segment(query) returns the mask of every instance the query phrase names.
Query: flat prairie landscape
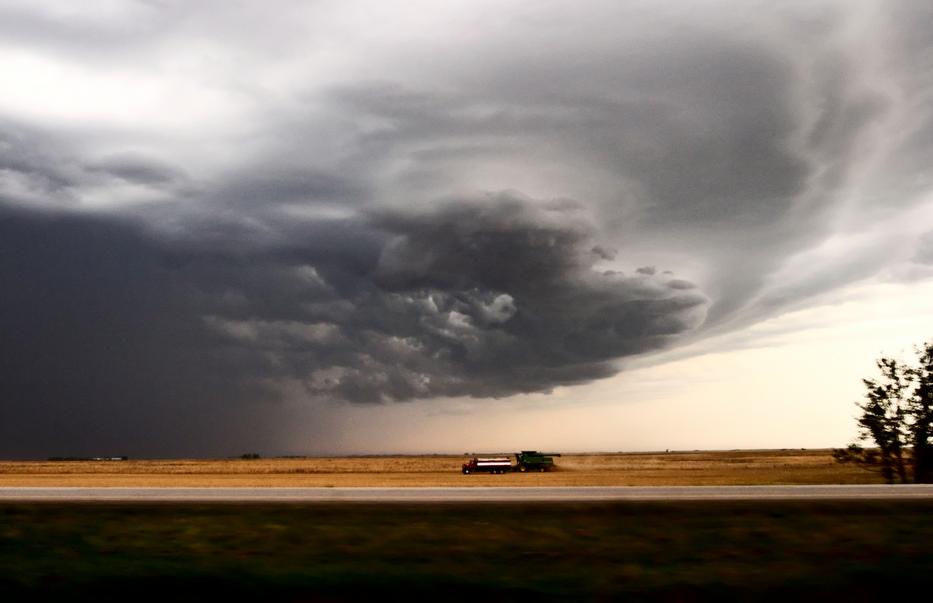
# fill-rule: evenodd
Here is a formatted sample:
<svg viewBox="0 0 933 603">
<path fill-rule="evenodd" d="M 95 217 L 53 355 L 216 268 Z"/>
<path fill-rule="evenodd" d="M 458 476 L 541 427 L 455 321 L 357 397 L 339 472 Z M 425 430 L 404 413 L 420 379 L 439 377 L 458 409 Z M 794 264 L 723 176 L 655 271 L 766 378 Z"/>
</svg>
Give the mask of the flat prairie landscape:
<svg viewBox="0 0 933 603">
<path fill-rule="evenodd" d="M 186 503 L 0 503 L 0 600 L 195 601 L 211 599 L 281 601 L 442 600 L 449 601 L 721 601 L 725 600 L 874 601 L 930 590 L 932 578 L 926 570 L 933 555 L 931 501 L 740 501 L 433 503 L 190 504 Z M 462 475 L 459 466 L 468 456 L 399 456 L 201 460 L 53 461 L 0 462 L 0 486 L 509 486 L 817 484 L 877 483 L 878 475 L 833 461 L 830 450 L 764 450 L 756 451 L 563 454 L 554 472 Z"/>
<path fill-rule="evenodd" d="M 840 465 L 833 460 L 830 449 L 781 450 L 687 451 L 647 453 L 567 453 L 556 459 L 556 469 L 545 473 L 475 474 L 463 475 L 459 468 L 469 455 L 378 456 L 189 460 L 64 461 L 0 461 L 0 487 L 26 486 L 161 487 L 337 487 L 570 486 L 849 484 L 880 483 L 879 475 L 851 465 Z"/>
</svg>

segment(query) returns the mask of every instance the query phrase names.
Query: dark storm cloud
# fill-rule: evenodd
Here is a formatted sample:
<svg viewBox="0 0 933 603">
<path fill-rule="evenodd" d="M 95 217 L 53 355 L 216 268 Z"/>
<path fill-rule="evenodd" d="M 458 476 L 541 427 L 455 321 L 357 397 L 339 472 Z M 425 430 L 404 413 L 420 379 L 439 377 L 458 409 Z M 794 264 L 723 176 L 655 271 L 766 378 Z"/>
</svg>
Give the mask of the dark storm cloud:
<svg viewBox="0 0 933 603">
<path fill-rule="evenodd" d="M 13 80 L 0 103 L 0 201 L 3 207 L 0 271 L 3 335 L 2 404 L 8 451 L 51 451 L 58 432 L 63 446 L 83 447 L 97 433 L 150 450 L 164 437 L 165 449 L 192 450 L 190 435 L 204 428 L 204 449 L 243 438 L 220 433 L 269 408 L 291 386 L 305 396 L 366 402 L 452 396 L 504 396 L 594 380 L 618 371 L 618 359 L 749 325 L 886 269 L 889 243 L 905 235 L 896 216 L 923 209 L 933 177 L 933 71 L 928 3 L 710 1 L 679 8 L 620 2 L 520 3 L 488 10 L 454 2 L 404 8 L 361 2 L 284 2 L 268 7 L 223 3 L 137 2 L 73 10 L 56 3 L 0 2 L 0 39 L 13 51 L 0 57 Z M 915 263 L 929 263 L 928 237 L 917 242 Z M 64 82 L 58 91 L 42 67 Z"/>
<path fill-rule="evenodd" d="M 506 192 L 493 197 L 451 200 L 427 212 L 381 210 L 340 220 L 305 223 L 276 249 L 236 247 L 236 230 L 227 246 L 205 246 L 190 233 L 169 242 L 126 220 L 5 210 L 0 218 L 3 355 L 2 359 L 3 445 L 5 451 L 56 450 L 56 440 L 66 448 L 91 453 L 91 444 L 138 453 L 157 449 L 155 442 L 176 450 L 204 450 L 215 441 L 187 441 L 199 428 L 219 437 L 207 424 L 212 413 L 222 412 L 231 421 L 277 399 L 274 383 L 299 382 L 314 396 L 369 402 L 454 395 L 499 396 L 544 390 L 614 374 L 613 359 L 662 347 L 701 322 L 707 299 L 673 278 L 643 273 L 630 276 L 593 269 L 602 257 L 594 251 L 594 231 L 585 208 L 565 202 L 542 204 Z"/>
<path fill-rule="evenodd" d="M 851 86 L 846 75 L 861 68 L 851 57 L 825 50 L 815 35 L 803 36 L 802 46 L 814 54 L 804 66 L 785 48 L 745 37 L 713 39 L 705 32 L 694 30 L 675 40 L 648 39 L 652 52 L 635 53 L 623 44 L 568 58 L 559 44 L 539 50 L 550 60 L 524 64 L 521 55 L 490 62 L 486 71 L 471 74 L 475 87 L 439 92 L 383 82 L 357 85 L 339 92 L 335 101 L 381 125 L 359 134 L 355 162 L 381 172 L 386 161 L 402 164 L 387 189 L 462 187 L 459 174 L 476 172 L 481 165 L 500 166 L 531 161 L 541 172 L 567 170 L 564 187 L 586 173 L 585 187 L 608 190 L 588 201 L 604 227 L 632 246 L 657 245 L 674 254 L 701 255 L 715 267 L 703 287 L 715 292 L 709 324 L 728 324 L 740 311 L 759 318 L 774 311 L 774 306 L 757 313 L 749 305 L 770 286 L 766 275 L 777 270 L 789 255 L 820 242 L 832 228 L 832 214 L 859 165 L 858 154 L 886 113 L 888 103 L 879 90 Z M 842 22 L 828 18 L 821 34 L 840 26 Z M 804 298 L 819 291 L 797 288 Z"/>
<path fill-rule="evenodd" d="M 513 162 L 519 175 L 526 176 L 528 163 L 542 172 L 560 172 L 563 191 L 592 187 L 598 194 L 584 195 L 611 242 L 623 242 L 628 249 L 648 248 L 698 260 L 708 266 L 701 287 L 713 300 L 704 330 L 732 330 L 773 315 L 813 297 L 879 273 L 889 260 L 883 245 L 874 250 L 855 245 L 833 257 L 816 253 L 814 263 L 784 270 L 789 261 L 831 237 L 846 237 L 838 222 L 839 212 L 858 207 L 867 224 L 881 208 L 894 213 L 924 204 L 918 192 L 928 190 L 933 159 L 929 97 L 933 89 L 933 66 L 928 62 L 930 8 L 922 3 L 859 5 L 827 3 L 810 7 L 784 6 L 772 12 L 757 7 L 735 13 L 737 22 L 718 11 L 715 18 L 665 24 L 663 17 L 631 36 L 639 42 L 629 45 L 622 34 L 610 44 L 600 37 L 605 30 L 587 20 L 587 43 L 567 33 L 588 17 L 569 18 L 557 29 L 528 30 L 520 45 L 492 35 L 471 59 L 483 68 L 465 66 L 453 85 L 422 88 L 423 83 L 356 85 L 340 98 L 383 126 L 361 134 L 359 148 L 371 161 L 407 159 L 396 178 L 402 187 L 458 185 L 458 173 L 483 173 L 476 165 L 490 164 L 493 174 Z M 639 23 L 644 16 L 602 7 L 606 23 Z M 749 36 L 730 28 L 736 22 L 749 27 Z M 895 230 L 878 242 L 902 236 Z"/>
<path fill-rule="evenodd" d="M 339 99 L 387 125 L 360 137 L 359 147 L 368 164 L 388 158 L 409 157 L 406 169 L 397 176 L 400 186 L 453 186 L 449 174 L 474 169 L 477 162 L 507 163 L 517 157 L 533 157 L 544 165 L 579 166 L 581 172 L 598 169 L 594 182 L 609 176 L 617 195 L 593 204 L 595 213 L 633 242 L 646 235 L 663 240 L 667 249 L 690 253 L 699 247 L 720 266 L 709 284 L 723 293 L 715 298 L 714 320 L 726 321 L 766 284 L 763 275 L 773 269 L 789 251 L 818 239 L 824 222 L 816 217 L 829 206 L 826 199 L 814 199 L 814 206 L 790 215 L 812 172 L 803 158 L 790 152 L 788 141 L 796 127 L 788 93 L 789 74 L 761 49 L 734 49 L 737 58 L 723 49 L 704 53 L 688 47 L 668 64 L 678 68 L 682 60 L 705 65 L 704 74 L 718 75 L 712 84 L 687 70 L 669 74 L 654 61 L 641 67 L 646 74 L 654 71 L 654 94 L 646 93 L 635 99 L 607 100 L 594 93 L 575 97 L 567 89 L 558 94 L 541 87 L 562 79 L 549 64 L 549 75 L 530 79 L 522 89 L 503 81 L 505 92 L 493 86 L 461 95 L 432 95 L 380 84 L 346 91 Z M 742 67 L 733 82 L 727 78 L 735 63 Z M 605 73 L 593 78 L 603 82 L 612 74 L 607 64 Z"/>
<path fill-rule="evenodd" d="M 373 218 L 376 226 L 392 235 L 380 258 L 373 280 L 396 308 L 408 317 L 411 327 L 386 335 L 407 337 L 404 343 L 421 356 L 411 375 L 413 392 L 420 387 L 435 394 L 501 396 L 522 391 L 537 391 L 564 384 L 577 383 L 616 372 L 608 361 L 662 346 L 701 322 L 707 300 L 701 293 L 685 293 L 670 285 L 670 279 L 641 274 L 632 277 L 593 270 L 601 257 L 592 251 L 594 230 L 584 209 L 566 202 L 540 206 L 511 193 L 480 200 L 462 200 L 425 212 L 381 213 Z M 381 362 L 388 367 L 395 360 L 392 350 Z"/>
</svg>

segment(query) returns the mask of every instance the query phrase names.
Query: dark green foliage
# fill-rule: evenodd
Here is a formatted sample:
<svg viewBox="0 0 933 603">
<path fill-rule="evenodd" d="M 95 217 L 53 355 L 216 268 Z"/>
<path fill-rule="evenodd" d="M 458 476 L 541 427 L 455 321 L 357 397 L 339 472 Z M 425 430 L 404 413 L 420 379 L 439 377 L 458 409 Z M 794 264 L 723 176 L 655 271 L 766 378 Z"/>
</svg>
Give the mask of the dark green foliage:
<svg viewBox="0 0 933 603">
<path fill-rule="evenodd" d="M 914 471 L 915 481 L 919 483 L 933 483 L 933 342 L 929 342 L 922 348 L 918 350 L 918 366 L 911 369 L 911 374 L 915 383 L 914 394 L 911 400 L 910 412 L 913 418 L 913 422 L 910 428 L 911 441 L 913 445 Z"/>
<path fill-rule="evenodd" d="M 858 419 L 860 441 L 873 441 L 875 449 L 866 449 L 857 444 L 833 451 L 834 458 L 840 462 L 853 462 L 866 467 L 877 468 L 887 483 L 902 482 L 930 483 L 933 479 L 933 341 L 917 349 L 917 366 L 912 366 L 884 356 L 877 361 L 880 379 L 863 379 L 866 390 L 866 400 L 857 404 L 861 414 Z"/>
</svg>

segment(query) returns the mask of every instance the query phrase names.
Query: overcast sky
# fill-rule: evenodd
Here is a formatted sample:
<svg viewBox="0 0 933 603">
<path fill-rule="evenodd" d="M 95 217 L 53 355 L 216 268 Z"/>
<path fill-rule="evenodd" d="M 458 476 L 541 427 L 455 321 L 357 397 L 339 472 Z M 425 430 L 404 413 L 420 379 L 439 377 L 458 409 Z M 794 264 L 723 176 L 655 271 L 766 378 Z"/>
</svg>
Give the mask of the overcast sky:
<svg viewBox="0 0 933 603">
<path fill-rule="evenodd" d="M 933 336 L 933 5 L 924 0 L 465 1 L 28 1 L 0 1 L 0 456 L 97 455 L 160 456 L 553 449 L 610 450 L 842 446 L 852 439 L 860 381 L 881 353 L 901 355 Z"/>
</svg>

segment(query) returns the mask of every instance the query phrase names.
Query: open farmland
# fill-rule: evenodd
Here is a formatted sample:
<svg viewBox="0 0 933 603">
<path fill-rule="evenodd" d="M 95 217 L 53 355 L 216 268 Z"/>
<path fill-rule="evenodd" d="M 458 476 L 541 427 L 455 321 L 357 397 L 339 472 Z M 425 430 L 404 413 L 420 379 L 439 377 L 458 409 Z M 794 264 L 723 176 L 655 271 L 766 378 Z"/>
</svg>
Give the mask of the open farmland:
<svg viewBox="0 0 933 603">
<path fill-rule="evenodd" d="M 879 483 L 879 476 L 859 468 L 835 463 L 828 449 L 815 450 L 787 450 L 566 454 L 557 459 L 557 470 L 545 473 L 490 475 L 485 474 L 461 475 L 460 466 L 468 457 L 460 455 L 388 456 L 322 458 L 298 458 L 186 460 L 68 461 L 0 461 L 0 486 L 175 487 L 329 487 L 584 486 L 843 484 Z"/>
<path fill-rule="evenodd" d="M 485 502 L 252 504 L 248 503 L 0 503 L 0 600 L 67 599 L 71 601 L 253 599 L 265 601 L 407 599 L 441 598 L 453 601 L 593 601 L 606 600 L 687 601 L 792 599 L 799 601 L 870 601 L 916 588 L 929 589 L 928 561 L 933 553 L 929 501 L 854 501 Z M 559 470 L 549 473 L 462 476 L 458 468 L 464 456 L 396 456 L 392 457 L 26 462 L 0 462 L 0 486 L 279 486 L 702 485 L 850 483 L 878 481 L 874 474 L 834 463 L 828 450 L 570 454 L 558 458 Z"/>
</svg>

